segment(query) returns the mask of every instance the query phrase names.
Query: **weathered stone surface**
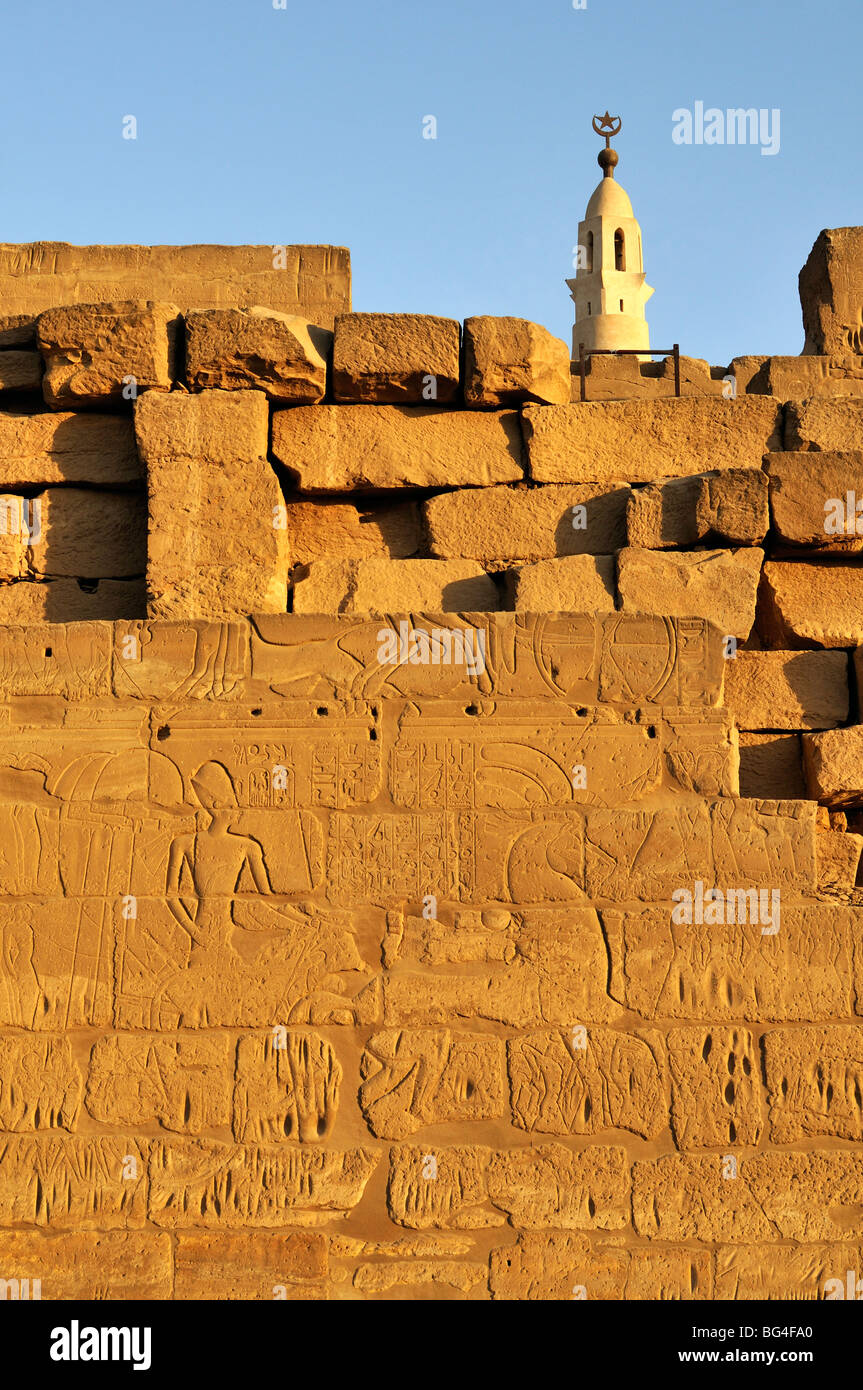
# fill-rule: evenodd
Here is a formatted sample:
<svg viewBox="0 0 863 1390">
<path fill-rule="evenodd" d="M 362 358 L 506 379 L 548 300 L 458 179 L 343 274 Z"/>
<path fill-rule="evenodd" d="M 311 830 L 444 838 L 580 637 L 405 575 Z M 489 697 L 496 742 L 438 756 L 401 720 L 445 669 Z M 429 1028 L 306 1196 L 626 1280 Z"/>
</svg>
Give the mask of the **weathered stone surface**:
<svg viewBox="0 0 863 1390">
<path fill-rule="evenodd" d="M 23 624 L 62 623 L 100 620 L 139 619 L 146 616 L 146 587 L 143 579 L 121 580 L 105 579 L 84 581 L 84 586 L 77 579 L 62 578 L 36 582 L 26 580 L 10 584 L 0 584 L 0 624 Z"/>
<path fill-rule="evenodd" d="M 429 1125 L 501 1118 L 506 1108 L 505 1055 L 503 1041 L 444 1029 L 400 1029 L 373 1034 L 366 1045 L 361 1060 L 360 1104 L 371 1131 L 379 1137 L 402 1139 Z"/>
<path fill-rule="evenodd" d="M 265 394 L 256 391 L 212 392 L 197 394 L 146 392 L 135 404 L 135 429 L 140 454 L 149 472 L 149 529 L 147 577 L 151 616 L 188 619 L 286 611 L 288 556 L 281 511 L 282 494 L 267 456 L 268 410 Z"/>
<path fill-rule="evenodd" d="M 817 879 L 818 893 L 846 900 L 856 885 L 863 851 L 863 835 L 842 829 L 820 828 L 816 841 Z"/>
<path fill-rule="evenodd" d="M 596 1145 L 575 1154 L 560 1144 L 552 1143 L 533 1147 L 497 1151 L 477 1146 L 419 1148 L 395 1145 L 391 1148 L 388 1199 L 390 1216 L 397 1224 L 414 1229 L 477 1229 L 504 1224 L 507 1219 L 522 1229 L 619 1229 L 626 1224 L 629 1201 L 629 1172 L 623 1148 Z"/>
<path fill-rule="evenodd" d="M 337 1116 L 343 1072 L 332 1047 L 320 1034 L 283 1029 L 279 1032 L 244 1038 L 238 1042 L 234 1096 L 234 1136 L 239 1142 L 273 1143 L 282 1141 L 321 1142 L 330 1136 Z"/>
<path fill-rule="evenodd" d="M 201 1140 L 178 1140 L 169 1142 L 157 1141 L 152 1147 L 150 1165 L 149 1218 L 158 1225 L 170 1228 L 215 1228 L 270 1227 L 319 1224 L 340 1214 L 344 1215 L 357 1204 L 378 1161 L 378 1153 L 358 1148 L 344 1151 L 290 1147 L 286 1145 L 256 1147 Z"/>
<path fill-rule="evenodd" d="M 713 1261 L 709 1251 L 680 1248 L 624 1247 L 592 1244 L 586 1236 L 574 1232 L 520 1233 L 515 1244 L 492 1250 L 490 1257 L 490 1288 L 493 1300 L 568 1301 L 575 1299 L 620 1301 L 673 1299 L 687 1300 L 711 1298 Z"/>
<path fill-rule="evenodd" d="M 462 610 L 490 611 L 500 607 L 500 597 L 495 583 L 478 564 L 465 560 L 395 560 L 379 557 L 355 560 L 320 560 L 310 564 L 306 577 L 295 577 L 293 583 L 293 611 L 297 613 L 344 614 L 385 614 L 405 609 L 421 611 L 454 612 Z"/>
<path fill-rule="evenodd" d="M 373 313 L 351 313 L 336 317 L 333 355 L 333 397 L 338 402 L 393 404 L 454 401 L 459 391 L 460 328 L 457 321 L 428 315 Z"/>
<path fill-rule="evenodd" d="M 106 486 L 124 485 L 143 479 L 143 470 L 138 458 L 132 422 L 119 416 L 101 415 L 0 413 L 0 489 L 28 488 L 55 483 L 83 483 Z"/>
<path fill-rule="evenodd" d="M 245 307 L 262 304 L 331 328 L 335 314 L 350 311 L 350 255 L 345 248 L 326 246 L 235 246 L 213 245 L 169 246 L 74 246 L 60 241 L 0 245 L 0 301 L 7 317 L 35 316 L 48 308 L 78 303 L 91 304 L 127 299 L 163 300 L 176 303 L 182 311 L 215 307 Z"/>
<path fill-rule="evenodd" d="M 25 313 L 17 314 L 0 313 L 0 349 L 10 349 L 25 348 L 36 349 L 36 320 L 34 315 Z"/>
<path fill-rule="evenodd" d="M 848 659 L 844 652 L 737 651 L 733 659 L 726 664 L 723 703 L 732 713 L 738 728 L 749 730 L 827 729 L 847 721 L 849 712 Z"/>
<path fill-rule="evenodd" d="M 328 1269 L 327 1242 L 323 1235 L 309 1231 L 283 1233 L 203 1233 L 182 1231 L 177 1235 L 175 1299 L 185 1300 L 312 1300 L 326 1298 L 325 1283 Z"/>
<path fill-rule="evenodd" d="M 507 1048 L 513 1123 L 526 1131 L 556 1134 L 593 1134 L 616 1128 L 630 1130 L 646 1138 L 656 1137 L 669 1124 L 664 1090 L 665 1052 L 659 1034 L 625 1034 L 605 1027 L 575 1028 L 570 1038 L 551 1030 L 528 1033 L 509 1041 Z"/>
<path fill-rule="evenodd" d="M 658 361 L 644 362 L 634 356 L 596 355 L 586 359 L 586 400 L 652 400 L 675 397 L 674 362 L 672 355 Z M 679 356 L 680 391 L 683 397 L 728 395 L 722 369 L 710 367 L 706 360 Z M 581 400 L 581 386 L 578 359 L 573 362 L 571 401 L 576 402 Z"/>
<path fill-rule="evenodd" d="M 0 1226 L 24 1224 L 75 1231 L 141 1228 L 146 1221 L 147 1185 L 147 1141 L 115 1134 L 109 1137 L 61 1138 L 51 1135 L 0 1137 Z"/>
<path fill-rule="evenodd" d="M 789 562 L 768 561 L 764 566 L 759 601 L 758 631 L 769 646 L 789 649 L 854 647 L 863 643 L 863 569 L 850 564 Z"/>
<path fill-rule="evenodd" d="M 277 411 L 273 417 L 273 451 L 275 458 L 292 472 L 301 491 L 320 492 L 362 491 L 402 487 L 484 486 L 520 480 L 523 476 L 521 432 L 517 413 L 508 411 L 479 414 L 436 407 L 324 406 Z"/>
<path fill-rule="evenodd" d="M 811 451 L 834 452 L 860 451 L 863 447 L 863 400 L 850 400 L 836 401 L 814 398 L 799 402 L 792 401 L 785 407 L 783 449 L 791 451 Z"/>
<path fill-rule="evenodd" d="M 38 344 L 46 365 L 43 387 L 44 400 L 53 408 L 99 406 L 110 400 L 132 400 L 146 389 L 169 390 L 176 371 L 176 341 L 179 330 L 177 305 L 152 301 L 116 301 L 97 304 L 80 303 L 48 310 L 37 321 Z"/>
<path fill-rule="evenodd" d="M 780 734 L 741 731 L 739 736 L 740 778 L 740 793 L 744 798 L 762 794 L 779 799 L 805 799 L 806 791 L 802 768 L 802 751 L 798 734 Z"/>
<path fill-rule="evenodd" d="M 863 396 L 863 357 L 844 367 L 828 356 L 800 356 L 793 357 L 774 356 L 767 360 L 765 392 L 783 401 L 801 400 L 817 397 L 837 398 L 852 396 Z"/>
<path fill-rule="evenodd" d="M 616 563 L 614 555 L 571 555 L 557 559 L 545 560 L 518 568 L 512 576 L 513 606 L 516 612 L 614 612 L 616 587 L 615 578 Z"/>
<path fill-rule="evenodd" d="M 706 475 L 702 480 L 696 504 L 696 530 L 707 539 L 733 545 L 758 544 L 764 539 L 769 527 L 768 492 L 767 480 L 760 470 L 748 469 L 727 469 L 718 473 Z"/>
<path fill-rule="evenodd" d="M 762 472 L 755 469 L 729 469 L 719 473 L 666 480 L 633 490 L 627 506 L 627 533 L 629 545 L 652 549 L 664 549 L 707 541 L 741 544 L 761 543 L 768 531 L 767 481 Z"/>
<path fill-rule="evenodd" d="M 0 354 L 0 392 L 39 391 L 42 380 L 42 361 L 38 352 L 25 350 L 2 350 Z"/>
<path fill-rule="evenodd" d="M 726 634 L 740 638 L 747 638 L 754 622 L 763 551 L 755 547 L 732 550 L 700 550 L 672 554 L 629 547 L 618 554 L 618 590 L 623 613 L 647 612 L 680 616 L 702 616 L 717 624 Z"/>
<path fill-rule="evenodd" d="M 227 1036 L 175 1039 L 160 1035 L 103 1037 L 91 1050 L 85 1106 L 90 1115 L 100 1122 L 118 1126 L 149 1125 L 157 1121 L 164 1129 L 193 1135 L 230 1123 L 230 1074 L 232 1050 Z"/>
<path fill-rule="evenodd" d="M 847 1275 L 849 1270 L 856 1271 L 863 1265 L 863 1252 L 859 1244 L 834 1243 L 827 1245 L 784 1246 L 779 1244 L 757 1244 L 719 1246 L 716 1251 L 716 1280 L 714 1297 L 718 1300 L 767 1300 L 786 1301 L 859 1298 L 856 1272 L 852 1274 L 851 1289 L 849 1293 Z"/>
<path fill-rule="evenodd" d="M 684 1155 L 637 1161 L 633 1164 L 633 1217 L 637 1234 L 663 1240 L 719 1240 L 737 1243 L 776 1239 L 804 1241 L 859 1239 L 863 1233 L 863 1159 L 854 1152 L 813 1151 L 804 1153 L 765 1152 L 736 1159 L 736 1176 L 724 1176 L 722 1155 L 703 1157 Z"/>
<path fill-rule="evenodd" d="M 300 317 L 257 306 L 249 309 L 210 309 L 189 313 L 185 319 L 186 349 L 186 379 L 193 390 L 212 388 L 235 390 L 251 388 L 263 390 L 270 400 L 312 405 L 323 400 L 327 385 L 327 364 L 332 352 L 332 332 Z"/>
<path fill-rule="evenodd" d="M 570 348 L 561 340 L 554 337 L 543 327 L 527 320 L 509 317 L 475 316 L 464 320 L 464 398 L 467 405 L 488 407 L 514 405 L 531 401 L 562 405 L 571 401 Z"/>
<path fill-rule="evenodd" d="M 360 559 L 375 556 L 406 558 L 413 556 L 422 548 L 422 528 L 418 505 L 410 502 L 398 503 L 391 506 L 358 506 L 352 503 L 336 501 L 320 501 L 303 498 L 286 502 L 284 506 L 288 553 L 292 565 L 333 558 Z"/>
<path fill-rule="evenodd" d="M 680 399 L 645 402 L 589 402 L 557 407 L 527 406 L 523 414 L 530 477 L 539 482 L 570 482 L 622 480 L 634 483 L 731 468 L 760 469 L 764 454 L 779 447 L 780 405 L 773 398 L 746 397 L 735 400 Z"/>
<path fill-rule="evenodd" d="M 863 507 L 858 513 L 857 502 L 863 502 L 863 449 L 855 452 L 805 451 L 781 452 L 767 456 L 766 466 L 770 481 L 770 504 L 773 524 L 779 536 L 790 544 L 836 550 L 863 551 Z"/>
<path fill-rule="evenodd" d="M 670 904 L 631 912 L 604 908 L 602 917 L 612 959 L 611 994 L 645 1019 L 670 1018 L 686 1021 L 701 1017 L 723 1022 L 813 1022 L 853 1016 L 855 1009 L 853 966 L 855 943 L 854 909 L 827 903 L 782 907 L 779 932 L 765 936 L 759 923 L 672 924 Z"/>
<path fill-rule="evenodd" d="M 839 808 L 863 806 L 863 724 L 847 728 L 829 730 L 823 733 L 804 735 L 803 740 L 803 755 L 805 776 L 809 795 L 823 804 Z"/>
<path fill-rule="evenodd" d="M 28 575 L 31 543 L 41 538 L 41 504 L 14 494 L 0 495 L 0 575 L 5 580 L 16 580 Z"/>
<path fill-rule="evenodd" d="M 861 331 L 860 306 L 863 301 L 863 230 L 859 226 L 821 230 L 799 275 L 799 290 L 806 338 L 803 351 L 807 354 L 824 354 L 859 365 L 863 347 Z"/>
<path fill-rule="evenodd" d="M 37 542 L 34 536 L 28 549 L 29 566 L 34 574 L 47 576 L 67 576 L 84 579 L 119 578 L 142 575 L 147 565 L 147 514 L 144 496 L 138 493 L 115 493 L 68 487 L 49 489 L 39 497 L 41 534 Z"/>
<path fill-rule="evenodd" d="M 756 1040 L 748 1029 L 711 1026 L 673 1029 L 668 1034 L 668 1062 L 671 1081 L 671 1120 L 676 1144 L 680 1150 L 735 1145 L 757 1145 L 763 1128 L 760 1082 L 760 1059 Z"/>
<path fill-rule="evenodd" d="M 427 500 L 423 509 L 431 553 L 441 558 L 474 558 L 487 565 L 511 560 L 534 561 L 552 557 L 579 554 L 607 555 L 625 544 L 625 511 L 630 491 L 627 486 L 550 486 L 533 488 L 495 487 L 448 492 Z"/>
<path fill-rule="evenodd" d="M 46 1301 L 119 1301 L 166 1300 L 172 1297 L 173 1275 L 170 1236 L 166 1233 L 105 1231 L 93 1232 L 77 1231 L 66 1234 L 46 1236 L 43 1232 L 21 1231 L 1 1231 L 0 1236 L 0 1268 L 7 1272 L 6 1298 L 39 1299 Z"/>
<path fill-rule="evenodd" d="M 774 1143 L 787 1144 L 814 1137 L 827 1137 L 860 1141 L 863 1135 L 863 1027 L 846 1024 L 813 1028 L 773 1029 L 764 1038 L 765 1075 L 769 1094 L 771 1136 Z"/>
<path fill-rule="evenodd" d="M 81 1094 L 81 1073 L 73 1058 L 71 1043 L 67 1037 L 13 1036 L 0 1036 L 0 1131 L 23 1132 L 60 1128 L 72 1131 L 76 1128 Z"/>
</svg>

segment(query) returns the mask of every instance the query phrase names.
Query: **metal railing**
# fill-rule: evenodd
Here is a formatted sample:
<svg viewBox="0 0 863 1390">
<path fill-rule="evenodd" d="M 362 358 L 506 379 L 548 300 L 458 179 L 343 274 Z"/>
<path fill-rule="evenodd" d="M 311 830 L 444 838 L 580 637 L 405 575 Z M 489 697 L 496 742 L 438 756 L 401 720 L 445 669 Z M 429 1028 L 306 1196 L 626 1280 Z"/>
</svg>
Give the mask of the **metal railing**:
<svg viewBox="0 0 863 1390">
<path fill-rule="evenodd" d="M 585 350 L 585 343 L 579 343 L 579 350 L 580 400 L 586 401 L 586 361 L 588 357 L 595 355 L 673 356 L 674 366 L 675 397 L 680 397 L 680 361 L 679 344 L 675 343 L 672 349 L 593 349 Z M 574 374 L 575 363 L 571 363 L 571 374 Z"/>
</svg>

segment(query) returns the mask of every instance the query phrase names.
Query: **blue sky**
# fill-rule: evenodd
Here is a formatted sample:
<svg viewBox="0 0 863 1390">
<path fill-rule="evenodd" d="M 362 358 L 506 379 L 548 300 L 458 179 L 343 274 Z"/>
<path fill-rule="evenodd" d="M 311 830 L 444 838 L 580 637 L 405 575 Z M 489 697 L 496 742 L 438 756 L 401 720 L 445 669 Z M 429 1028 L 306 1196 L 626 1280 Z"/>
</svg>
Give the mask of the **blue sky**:
<svg viewBox="0 0 863 1390">
<path fill-rule="evenodd" d="M 578 11 L 569 0 L 370 0 L 286 0 L 282 10 L 268 0 L 162 0 L 67 3 L 47 1 L 5 9 L 0 64 L 2 241 L 331 243 L 351 248 L 356 309 L 529 316 L 570 341 L 573 308 L 566 287 L 579 220 L 599 174 L 591 117 L 608 109 L 623 116 L 618 174 L 642 223 L 652 342 L 723 364 L 745 352 L 798 353 L 803 342 L 796 276 L 820 228 L 863 223 L 863 169 L 860 102 L 863 7 L 859 0 L 760 0 L 653 0 L 590 0 Z M 708 107 L 780 109 L 780 153 L 765 157 L 758 146 L 678 145 L 672 139 L 672 113 L 700 101 Z M 121 138 L 125 115 L 137 117 L 138 139 Z M 436 117 L 437 139 L 423 139 L 423 117 Z"/>
</svg>

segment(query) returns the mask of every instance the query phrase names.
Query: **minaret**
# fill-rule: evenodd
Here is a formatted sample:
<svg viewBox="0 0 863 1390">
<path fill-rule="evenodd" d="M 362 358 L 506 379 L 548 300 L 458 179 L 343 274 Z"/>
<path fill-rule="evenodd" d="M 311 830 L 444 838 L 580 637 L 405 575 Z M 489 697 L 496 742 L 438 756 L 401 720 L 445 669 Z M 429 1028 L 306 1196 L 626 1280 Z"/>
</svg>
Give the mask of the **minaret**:
<svg viewBox="0 0 863 1390">
<path fill-rule="evenodd" d="M 573 332 L 573 359 L 579 358 L 579 346 L 582 342 L 586 349 L 649 349 L 649 329 L 643 307 L 654 291 L 645 281 L 640 225 L 634 217 L 630 198 L 613 177 L 619 154 L 610 146 L 610 139 L 621 131 L 622 121 L 606 112 L 604 116 L 593 118 L 593 131 L 605 137 L 605 146 L 597 157 L 604 176 L 589 200 L 584 219 L 579 225 L 577 270 L 575 278 L 566 281 L 577 310 Z"/>
</svg>

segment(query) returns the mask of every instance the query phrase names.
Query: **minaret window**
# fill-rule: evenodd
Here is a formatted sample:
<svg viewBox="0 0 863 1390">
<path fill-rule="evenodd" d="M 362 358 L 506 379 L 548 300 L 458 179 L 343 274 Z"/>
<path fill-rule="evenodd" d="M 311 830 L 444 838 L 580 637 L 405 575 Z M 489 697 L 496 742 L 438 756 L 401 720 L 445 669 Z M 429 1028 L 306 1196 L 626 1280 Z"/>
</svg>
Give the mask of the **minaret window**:
<svg viewBox="0 0 863 1390">
<path fill-rule="evenodd" d="M 620 312 L 623 313 L 624 311 L 624 302 L 622 298 L 619 302 L 620 304 Z"/>
<path fill-rule="evenodd" d="M 589 301 L 587 307 L 589 317 L 591 314 L 591 304 Z"/>
<path fill-rule="evenodd" d="M 594 237 L 592 232 L 587 233 L 586 249 L 587 271 L 592 272 L 594 268 L 593 257 L 594 259 Z"/>
<path fill-rule="evenodd" d="M 614 236 L 615 269 L 618 271 L 626 271 L 625 260 L 624 236 L 621 229 L 616 229 Z"/>
</svg>

